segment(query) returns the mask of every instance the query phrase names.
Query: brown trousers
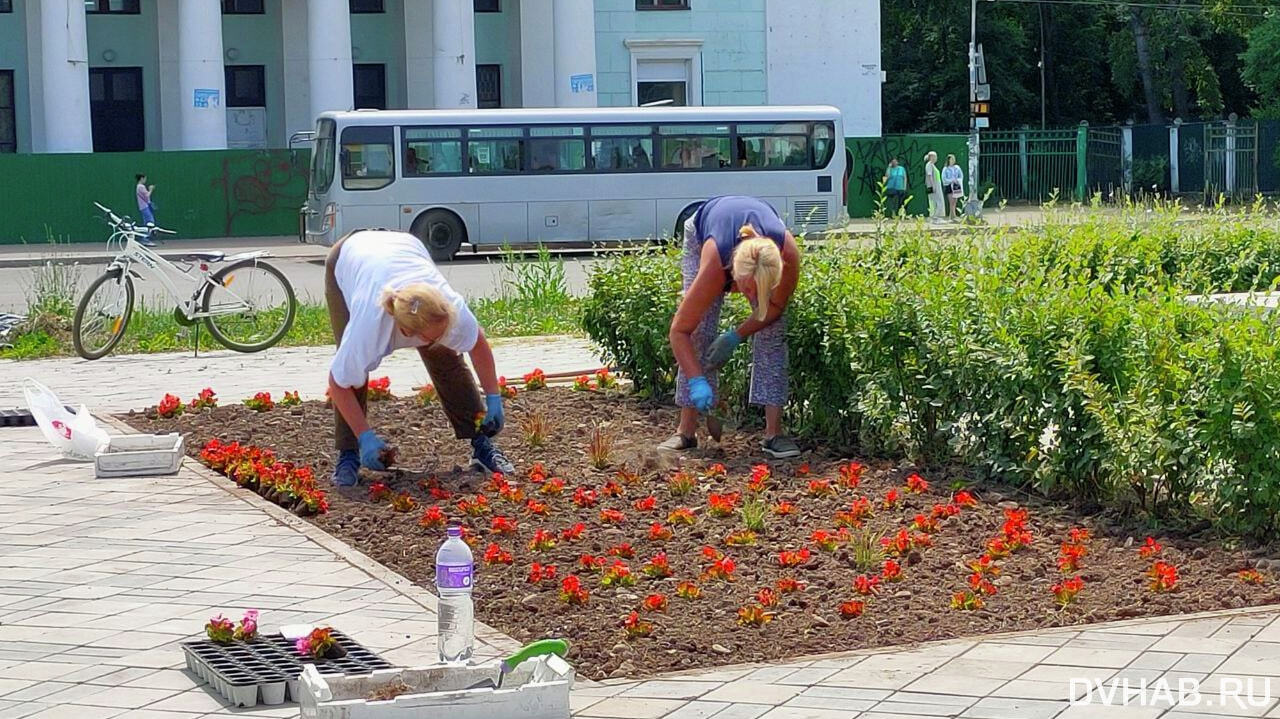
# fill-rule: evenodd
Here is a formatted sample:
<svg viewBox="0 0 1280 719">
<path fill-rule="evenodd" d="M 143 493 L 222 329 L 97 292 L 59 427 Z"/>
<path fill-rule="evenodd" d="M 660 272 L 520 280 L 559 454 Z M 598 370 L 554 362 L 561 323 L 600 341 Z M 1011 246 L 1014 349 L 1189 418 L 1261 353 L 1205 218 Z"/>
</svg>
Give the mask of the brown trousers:
<svg viewBox="0 0 1280 719">
<path fill-rule="evenodd" d="M 457 438 L 470 439 L 476 435 L 475 418 L 486 410 L 474 376 L 459 353 L 439 344 L 418 347 L 418 352 L 438 393 L 443 408 Z M 325 264 L 325 297 L 336 345 L 340 343 L 349 319 L 349 309 L 336 280 L 335 269 L 343 241 L 339 240 L 328 253 Z M 335 448 L 340 451 L 358 449 L 358 441 L 345 420 L 335 406 Z M 354 390 L 362 412 L 366 407 L 367 384 Z"/>
</svg>

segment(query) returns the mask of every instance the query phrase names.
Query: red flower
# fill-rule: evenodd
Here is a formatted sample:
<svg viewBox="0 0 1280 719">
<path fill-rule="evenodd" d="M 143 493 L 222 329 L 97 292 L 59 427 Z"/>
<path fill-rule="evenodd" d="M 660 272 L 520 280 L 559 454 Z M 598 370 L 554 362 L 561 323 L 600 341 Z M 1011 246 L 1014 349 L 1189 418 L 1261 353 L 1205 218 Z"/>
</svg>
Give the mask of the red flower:
<svg viewBox="0 0 1280 719">
<path fill-rule="evenodd" d="M 1090 530 L 1086 528 L 1072 528 L 1069 532 L 1069 541 L 1074 544 L 1085 544 L 1091 541 L 1092 537 Z"/>
<path fill-rule="evenodd" d="M 838 469 L 839 478 L 838 483 L 843 487 L 849 489 L 853 489 L 858 486 L 865 469 L 861 464 L 855 461 L 851 461 L 847 463 L 840 465 Z"/>
<path fill-rule="evenodd" d="M 533 584 L 537 584 L 555 579 L 557 572 L 555 565 L 542 565 L 536 562 L 531 565 L 530 572 L 527 579 L 527 583 Z"/>
<path fill-rule="evenodd" d="M 994 558 L 1001 558 L 1010 556 L 1011 550 L 1007 542 L 1002 538 L 993 538 L 987 542 L 987 555 Z"/>
<path fill-rule="evenodd" d="M 535 532 L 529 543 L 530 550 L 535 551 L 548 551 L 554 548 L 556 544 L 556 540 L 553 534 L 538 528 Z"/>
<path fill-rule="evenodd" d="M 963 507 L 972 507 L 977 506 L 978 502 L 974 496 L 969 492 L 965 490 L 960 490 L 953 495 L 952 502 L 957 505 Z"/>
<path fill-rule="evenodd" d="M 739 609 L 737 617 L 738 624 L 745 626 L 761 626 L 773 620 L 773 614 L 766 611 L 761 606 L 746 606 Z"/>
<path fill-rule="evenodd" d="M 805 584 L 793 578 L 787 577 L 777 579 L 776 586 L 779 593 L 784 594 L 796 592 L 804 590 Z"/>
<path fill-rule="evenodd" d="M 624 491 L 621 485 L 613 480 L 606 482 L 601 491 L 605 496 L 614 497 L 620 497 L 623 495 Z"/>
<path fill-rule="evenodd" d="M 678 596 L 684 599 L 696 599 L 700 596 L 701 592 L 700 588 L 692 582 L 686 581 L 682 581 L 677 584 L 675 591 Z"/>
<path fill-rule="evenodd" d="M 536 368 L 532 371 L 524 375 L 522 379 L 525 385 L 526 390 L 531 391 L 545 389 L 547 385 L 545 373 L 540 369 Z"/>
<path fill-rule="evenodd" d="M 518 393 L 514 386 L 509 386 L 504 375 L 498 378 L 499 392 L 500 396 L 505 399 L 514 399 Z"/>
<path fill-rule="evenodd" d="M 589 554 L 582 554 L 579 559 L 579 565 L 582 569 L 589 570 L 602 570 L 608 564 L 608 560 L 604 557 L 594 557 Z"/>
<path fill-rule="evenodd" d="M 274 403 L 269 392 L 260 392 L 255 394 L 252 398 L 246 399 L 241 402 L 248 408 L 258 412 L 263 412 L 268 411 L 274 408 Z"/>
<path fill-rule="evenodd" d="M 919 494 L 929 491 L 929 483 L 918 474 L 913 473 L 907 477 L 906 484 L 907 490 L 912 493 Z"/>
<path fill-rule="evenodd" d="M 933 546 L 933 541 L 930 535 L 922 533 L 917 533 L 911 537 L 911 543 L 914 548 L 922 549 Z"/>
<path fill-rule="evenodd" d="M 732 515 L 734 512 L 740 496 L 738 493 L 719 494 L 711 493 L 708 497 L 708 513 L 717 517 L 726 517 Z"/>
<path fill-rule="evenodd" d="M 1157 561 L 1147 573 L 1147 575 L 1150 579 L 1150 588 L 1156 592 L 1166 592 L 1174 590 L 1179 580 L 1179 574 L 1176 567 L 1163 561 Z"/>
<path fill-rule="evenodd" d="M 406 492 L 402 491 L 393 497 L 391 501 L 391 505 L 394 511 L 402 513 L 406 513 L 415 509 L 417 505 L 416 501 Z"/>
<path fill-rule="evenodd" d="M 1237 573 L 1238 579 L 1246 584 L 1261 585 L 1266 582 L 1266 576 L 1255 569 L 1244 569 Z"/>
<path fill-rule="evenodd" d="M 779 601 L 779 595 L 771 588 L 765 587 L 758 590 L 755 596 L 758 603 L 764 607 L 774 607 L 778 605 Z"/>
<path fill-rule="evenodd" d="M 1148 536 L 1143 544 L 1138 551 L 1141 558 L 1150 558 L 1161 553 L 1163 546 L 1152 537 Z"/>
<path fill-rule="evenodd" d="M 1061 547 L 1060 556 L 1057 561 L 1059 569 L 1065 572 L 1070 571 L 1075 571 L 1079 569 L 1080 560 L 1087 554 L 1087 549 L 1084 545 L 1063 543 Z"/>
<path fill-rule="evenodd" d="M 592 391 L 595 389 L 595 385 L 588 375 L 580 375 L 575 378 L 572 388 L 575 391 Z"/>
<path fill-rule="evenodd" d="M 642 567 L 642 573 L 651 578 L 664 578 L 672 576 L 673 572 L 669 564 L 666 552 L 656 555 Z"/>
<path fill-rule="evenodd" d="M 380 502 L 391 495 L 391 490 L 384 482 L 375 482 L 369 487 L 368 494 L 370 500 L 376 502 Z"/>
<path fill-rule="evenodd" d="M 157 415 L 162 418 L 171 418 L 182 414 L 186 407 L 180 398 L 171 394 L 165 394 L 163 398 L 157 406 Z M 195 403 L 193 400 L 193 408 Z"/>
<path fill-rule="evenodd" d="M 644 512 L 653 511 L 656 507 L 656 499 L 654 496 L 650 495 L 633 503 L 633 507 L 638 511 Z"/>
<path fill-rule="evenodd" d="M 482 558 L 484 563 L 488 565 L 499 564 L 510 564 L 514 561 L 511 554 L 501 549 L 497 543 L 492 543 L 488 545 Z"/>
<path fill-rule="evenodd" d="M 684 507 L 679 507 L 668 514 L 668 523 L 675 525 L 679 524 L 692 525 L 696 522 L 696 516 L 691 509 Z"/>
<path fill-rule="evenodd" d="M 994 564 L 994 560 L 992 554 L 983 554 L 978 560 L 969 563 L 968 566 L 975 574 L 982 575 L 990 575 L 994 576 L 1000 573 L 999 567 Z"/>
<path fill-rule="evenodd" d="M 576 505 L 583 508 L 588 508 L 594 506 L 598 500 L 598 494 L 595 490 L 582 487 L 578 487 L 575 491 L 572 497 L 572 502 Z"/>
<path fill-rule="evenodd" d="M 950 503 L 948 504 L 935 504 L 931 510 L 930 516 L 936 519 L 946 519 L 961 513 L 961 508 L 959 504 Z"/>
<path fill-rule="evenodd" d="M 446 501 L 452 497 L 452 492 L 439 487 L 431 487 L 428 491 L 432 498 L 438 501 Z"/>
<path fill-rule="evenodd" d="M 869 576 L 864 574 L 856 577 L 853 584 L 854 590 L 861 595 L 872 595 L 878 591 L 880 580 L 878 576 Z"/>
<path fill-rule="evenodd" d="M 916 514 L 912 520 L 911 529 L 917 531 L 926 533 L 936 531 L 938 527 L 938 520 L 932 517 L 929 517 L 923 514 Z"/>
<path fill-rule="evenodd" d="M 773 510 L 774 513 L 779 516 L 785 516 L 793 514 L 796 512 L 796 508 L 794 504 L 788 501 L 784 500 L 774 505 Z"/>
<path fill-rule="evenodd" d="M 300 405 L 302 401 L 297 391 L 290 392 L 285 390 L 283 398 L 278 404 L 283 407 L 291 407 Z"/>
<path fill-rule="evenodd" d="M 540 493 L 550 496 L 556 496 L 561 494 L 565 486 L 565 480 L 558 478 L 550 478 L 543 483 L 539 489 Z"/>
<path fill-rule="evenodd" d="M 824 530 L 815 530 L 811 535 L 810 540 L 813 544 L 823 551 L 832 552 L 836 550 L 840 544 L 838 536 Z"/>
<path fill-rule="evenodd" d="M 473 500 L 462 499 L 457 502 L 457 507 L 460 512 L 469 516 L 478 516 L 488 514 L 490 510 L 489 503 L 485 495 L 476 495 Z"/>
<path fill-rule="evenodd" d="M 599 516 L 601 521 L 610 524 L 622 524 L 625 520 L 625 515 L 620 511 L 612 509 L 606 509 L 601 511 Z"/>
<path fill-rule="evenodd" d="M 701 554 L 705 560 L 713 562 L 720 559 L 725 555 L 711 546 L 704 546 L 701 550 Z"/>
<path fill-rule="evenodd" d="M 526 503 L 526 510 L 531 514 L 545 516 L 548 514 L 548 508 L 546 504 L 532 499 L 529 499 Z"/>
<path fill-rule="evenodd" d="M 625 558 L 630 558 L 634 557 L 634 551 L 629 543 L 622 543 L 622 544 L 612 547 L 607 550 L 607 555 L 614 556 Z"/>
<path fill-rule="evenodd" d="M 625 563 L 619 560 L 615 560 L 613 564 L 605 569 L 601 578 L 601 586 L 606 588 L 617 587 L 624 587 L 633 586 L 636 581 L 635 577 Z"/>
<path fill-rule="evenodd" d="M 659 542 L 669 540 L 672 536 L 672 531 L 657 522 L 655 522 L 650 525 L 647 536 L 650 541 Z"/>
<path fill-rule="evenodd" d="M 683 470 L 678 470 L 668 481 L 668 485 L 669 491 L 672 496 L 683 496 L 688 494 L 693 491 L 697 484 L 695 478 L 691 475 Z"/>
<path fill-rule="evenodd" d="M 885 559 L 880 579 L 885 582 L 893 582 L 900 581 L 903 577 L 900 563 L 892 559 Z"/>
<path fill-rule="evenodd" d="M 1083 589 L 1084 581 L 1079 577 L 1074 577 L 1052 585 L 1050 590 L 1054 595 L 1059 605 L 1065 607 L 1074 601 L 1077 594 Z"/>
<path fill-rule="evenodd" d="M 571 575 L 565 577 L 562 581 L 560 595 L 561 600 L 572 605 L 583 605 L 587 604 L 589 597 L 588 590 L 582 587 L 580 579 L 575 576 Z"/>
<path fill-rule="evenodd" d="M 514 534 L 517 530 L 517 524 L 514 520 L 501 516 L 497 516 L 492 519 L 491 528 L 491 533 L 496 534 Z"/>
<path fill-rule="evenodd" d="M 757 464 L 752 467 L 750 480 L 749 481 L 749 486 L 754 485 L 753 491 L 763 491 L 767 486 L 771 478 L 771 470 L 766 464 Z"/>
<path fill-rule="evenodd" d="M 974 573 L 968 577 L 968 582 L 971 588 L 976 592 L 986 595 L 993 595 L 997 593 L 995 585 L 978 573 Z"/>
<path fill-rule="evenodd" d="M 901 500 L 900 496 L 896 488 L 892 488 L 887 491 L 883 504 L 884 508 L 895 508 L 900 504 Z"/>
<path fill-rule="evenodd" d="M 778 556 L 780 566 L 785 567 L 792 567 L 801 566 L 807 563 L 812 555 L 807 548 L 803 548 L 797 551 L 781 551 Z"/>
<path fill-rule="evenodd" d="M 719 479 L 727 476 L 727 468 L 721 463 L 713 463 L 704 471 L 703 476 L 706 479 Z"/>
<path fill-rule="evenodd" d="M 542 462 L 536 462 L 530 469 L 528 473 L 528 477 L 531 483 L 539 484 L 545 481 L 548 475 L 548 473 Z"/>
<path fill-rule="evenodd" d="M 730 546 L 750 546 L 756 544 L 757 536 L 755 532 L 751 530 L 744 529 L 733 532 L 726 536 L 725 543 Z"/>
<path fill-rule="evenodd" d="M 859 617 L 864 613 L 866 607 L 865 602 L 857 600 L 850 600 L 840 604 L 839 611 L 841 617 L 848 619 Z"/>
<path fill-rule="evenodd" d="M 811 472 L 810 466 L 808 462 L 804 462 L 795 469 L 796 476 L 801 478 L 809 476 Z"/>
<path fill-rule="evenodd" d="M 573 526 L 562 531 L 561 536 L 565 541 L 576 541 L 580 539 L 585 531 L 585 524 L 580 522 L 573 525 Z"/>
<path fill-rule="evenodd" d="M 638 612 L 633 611 L 624 618 L 622 623 L 628 638 L 636 638 L 649 636 L 652 632 L 654 628 L 652 624 L 639 618 Z"/>
<path fill-rule="evenodd" d="M 859 497 L 854 500 L 849 511 L 850 515 L 859 520 L 864 520 L 873 516 L 873 509 L 870 500 L 864 497 Z"/>
<path fill-rule="evenodd" d="M 725 557 L 717 560 L 704 572 L 703 578 L 716 579 L 723 581 L 730 582 L 734 579 L 733 574 L 736 568 L 735 562 L 730 558 Z"/>
<path fill-rule="evenodd" d="M 668 601 L 667 597 L 661 594 L 656 593 L 646 596 L 642 603 L 643 608 L 649 611 L 665 611 L 668 605 Z"/>
<path fill-rule="evenodd" d="M 205 388 L 200 391 L 197 396 L 191 400 L 189 407 L 192 410 L 199 410 L 207 408 L 212 409 L 218 406 L 216 395 L 211 388 Z"/>
<path fill-rule="evenodd" d="M 419 526 L 430 528 L 444 526 L 446 518 L 441 507 L 436 505 L 427 508 L 419 521 Z"/>
<path fill-rule="evenodd" d="M 959 610 L 970 611 L 980 609 L 985 605 L 980 596 L 970 591 L 969 590 L 953 593 L 951 600 L 951 608 Z"/>
<path fill-rule="evenodd" d="M 808 481 L 807 488 L 807 494 L 812 497 L 826 497 L 834 494 L 834 490 L 829 480 L 817 479 Z"/>
<path fill-rule="evenodd" d="M 374 379 L 369 379 L 368 384 L 366 398 L 370 401 L 377 401 L 390 399 L 392 396 L 389 390 L 390 384 L 390 378 L 385 377 Z"/>
<path fill-rule="evenodd" d="M 616 377 L 612 374 L 608 368 L 601 368 L 595 371 L 596 380 L 600 389 L 609 389 L 615 387 L 617 383 Z"/>
<path fill-rule="evenodd" d="M 910 551 L 912 544 L 912 540 L 906 529 L 900 530 L 891 537 L 885 537 L 881 538 L 881 545 L 885 552 L 891 556 L 904 556 Z"/>
</svg>

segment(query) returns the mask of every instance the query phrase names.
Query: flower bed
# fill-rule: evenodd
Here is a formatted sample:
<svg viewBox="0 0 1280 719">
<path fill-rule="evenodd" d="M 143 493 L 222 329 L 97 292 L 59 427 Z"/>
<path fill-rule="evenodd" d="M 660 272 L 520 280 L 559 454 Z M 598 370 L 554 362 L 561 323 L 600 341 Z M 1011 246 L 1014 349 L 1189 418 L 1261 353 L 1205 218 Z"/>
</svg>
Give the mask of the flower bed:
<svg viewBox="0 0 1280 719">
<path fill-rule="evenodd" d="M 519 470 L 516 477 L 496 478 L 463 472 L 470 446 L 453 438 L 441 410 L 404 398 L 370 404 L 373 423 L 400 449 L 399 471 L 368 478 L 356 489 L 329 488 L 326 478 L 332 462 L 332 413 L 321 401 L 260 413 L 238 404 L 167 418 L 140 412 L 124 418 L 143 431 L 181 431 L 195 453 L 209 441 L 252 443 L 286 460 L 312 466 L 329 492 L 330 511 L 309 520 L 423 586 L 432 587 L 434 555 L 447 522 L 465 525 L 477 561 L 476 612 L 482 621 L 522 641 L 561 635 L 573 641 L 571 660 L 587 677 L 642 676 L 664 671 L 1006 631 L 1280 602 L 1276 570 L 1252 554 L 1175 536 L 1133 534 L 1046 504 L 963 483 L 964 477 L 915 473 L 889 464 L 815 455 L 800 461 L 762 463 L 756 435 L 731 432 L 720 448 L 704 450 L 680 472 L 650 449 L 675 426 L 675 412 L 612 394 L 552 389 L 520 392 L 509 404 L 508 430 L 500 439 Z M 551 431 L 544 448 L 530 449 L 518 429 L 536 415 L 547 419 Z M 594 465 L 602 436 L 611 444 L 602 470 Z"/>
</svg>

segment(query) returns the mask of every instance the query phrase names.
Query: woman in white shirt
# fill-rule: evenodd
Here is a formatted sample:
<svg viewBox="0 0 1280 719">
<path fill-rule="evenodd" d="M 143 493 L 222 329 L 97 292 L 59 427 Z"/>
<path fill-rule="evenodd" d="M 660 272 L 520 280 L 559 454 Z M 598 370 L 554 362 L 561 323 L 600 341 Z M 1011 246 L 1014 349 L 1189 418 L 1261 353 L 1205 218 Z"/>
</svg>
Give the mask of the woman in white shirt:
<svg viewBox="0 0 1280 719">
<path fill-rule="evenodd" d="M 924 170 L 925 178 L 925 184 L 929 202 L 929 222 L 938 223 L 942 221 L 945 210 L 945 202 L 941 176 L 936 166 L 937 152 L 931 151 L 924 156 L 925 166 Z"/>
<path fill-rule="evenodd" d="M 419 240 L 409 233 L 380 230 L 358 230 L 336 242 L 326 258 L 325 293 L 337 349 L 330 366 L 329 392 L 335 411 L 335 446 L 339 453 L 332 478 L 339 487 L 356 485 L 360 466 L 378 472 L 386 469 L 382 453 L 388 446 L 369 425 L 365 409 L 368 375 L 395 349 L 416 347 L 438 392 L 443 407 L 457 438 L 470 440 L 473 450 L 471 464 L 487 472 L 514 473 L 514 467 L 489 438 L 501 430 L 505 420 L 491 347 L 464 299 L 450 287 Z M 473 375 L 461 356 L 462 351 L 470 356 L 485 396 L 481 397 Z"/>
<path fill-rule="evenodd" d="M 957 221 L 956 210 L 958 199 L 963 196 L 963 172 L 956 162 L 955 154 L 948 154 L 947 159 L 947 164 L 940 173 L 944 191 L 949 202 L 948 220 Z"/>
</svg>

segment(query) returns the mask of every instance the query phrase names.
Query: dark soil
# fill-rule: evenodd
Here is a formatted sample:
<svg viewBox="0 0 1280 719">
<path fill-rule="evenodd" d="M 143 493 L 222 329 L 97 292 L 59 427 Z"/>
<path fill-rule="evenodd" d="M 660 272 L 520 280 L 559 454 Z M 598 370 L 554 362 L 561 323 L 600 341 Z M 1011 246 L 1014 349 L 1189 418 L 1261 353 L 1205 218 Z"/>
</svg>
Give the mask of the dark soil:
<svg viewBox="0 0 1280 719">
<path fill-rule="evenodd" d="M 398 450 L 396 471 L 363 477 L 362 487 L 330 491 L 331 512 L 308 520 L 426 588 L 433 586 L 434 556 L 445 531 L 418 526 L 425 508 L 438 504 L 449 520 L 471 528 L 477 565 L 476 606 L 478 619 L 521 641 L 563 636 L 572 642 L 569 659 L 588 677 L 646 676 L 668 671 L 1001 632 L 1258 605 L 1280 602 L 1280 584 L 1267 560 L 1211 542 L 1156 536 L 1165 546 L 1158 558 L 1177 567 L 1180 577 L 1174 592 L 1154 593 L 1145 574 L 1155 560 L 1138 556 L 1144 538 L 1057 505 L 1022 498 L 1017 506 L 1006 490 L 972 487 L 980 504 L 942 521 L 931 546 L 903 558 L 903 581 L 882 586 L 875 596 L 858 598 L 851 585 L 857 575 L 852 548 L 819 552 L 809 540 L 814 529 L 834 531 L 833 515 L 864 496 L 876 507 L 865 528 L 876 536 L 889 536 L 910 524 L 913 516 L 951 499 L 951 478 L 929 477 L 931 488 L 922 495 L 903 491 L 909 468 L 871 461 L 856 490 L 837 487 L 838 458 L 812 454 L 793 461 L 769 462 L 774 482 L 761 498 L 770 506 L 788 499 L 798 510 L 788 517 L 769 514 L 756 546 L 726 547 L 725 536 L 743 528 L 740 515 L 715 519 L 707 514 L 707 493 L 743 493 L 753 465 L 764 462 L 758 435 L 730 432 L 723 443 L 689 453 L 685 467 L 698 474 L 714 461 L 727 465 L 727 479 L 702 480 L 689 496 L 672 497 L 667 482 L 675 468 L 652 448 L 674 430 L 676 412 L 623 397 L 552 389 L 522 393 L 508 404 L 507 428 L 498 440 L 518 468 L 516 482 L 529 498 L 547 503 L 547 516 L 532 515 L 523 503 L 501 498 L 482 474 L 465 471 L 470 445 L 454 438 L 441 409 L 402 399 L 373 403 L 371 423 Z M 282 459 L 313 465 L 323 487 L 332 465 L 332 411 L 319 401 L 260 414 L 235 405 L 158 420 L 151 411 L 123 418 L 141 431 L 183 433 L 193 456 L 211 437 L 274 449 Z M 1033 545 L 1001 561 L 996 593 L 976 612 L 951 609 L 951 594 L 967 588 L 968 564 L 982 554 L 987 540 L 1000 534 L 1005 508 L 1028 508 Z M 1086 583 L 1075 604 L 1059 610 L 1049 586 L 1063 578 L 1056 561 L 1072 527 L 1089 527 L 1094 535 L 1078 573 Z M 581 554 L 601 555 L 623 542 L 633 546 L 634 558 L 624 559 L 638 582 L 629 588 L 603 589 L 600 572 L 579 567 Z M 806 582 L 806 590 L 782 596 L 773 621 L 761 627 L 738 626 L 737 609 L 756 604 L 756 592 L 787 576 Z M 615 439 L 610 469 L 593 469 L 585 452 L 592 429 L 604 423 Z M 732 583 L 700 578 L 708 563 L 701 551 L 708 544 L 736 561 Z M 531 413 L 540 413 L 554 425 L 546 448 L 529 449 L 519 428 Z M 371 502 L 367 486 L 379 480 L 417 500 L 413 511 L 396 513 L 387 499 Z M 599 490 L 612 479 L 622 487 L 622 497 L 600 496 L 597 505 L 582 509 L 571 500 L 577 487 Z M 571 606 L 560 601 L 560 580 L 576 574 L 591 595 L 586 606 Z M 536 461 L 565 483 L 561 495 L 547 495 L 525 475 Z M 649 638 L 628 639 L 620 623 L 634 609 L 655 627 Z M 653 580 L 640 572 L 645 562 L 665 550 L 675 576 Z M 808 547 L 814 552 L 806 567 L 781 568 L 778 551 Z M 479 493 L 489 498 L 490 513 L 470 518 L 456 504 Z M 536 585 L 526 582 L 533 562 L 557 567 L 557 579 Z M 484 564 L 481 559 L 491 541 L 514 556 L 512 565 Z M 694 526 L 668 524 L 668 511 L 688 506 L 698 514 Z M 810 478 L 832 479 L 833 496 L 810 497 L 806 486 Z M 529 540 L 539 528 L 555 534 L 555 548 L 532 551 Z M 1263 566 L 1265 584 L 1245 585 L 1235 573 L 1250 566 Z M 677 581 L 696 581 L 703 595 L 691 601 L 674 595 Z M 667 611 L 644 611 L 641 601 L 652 592 L 668 596 Z M 866 599 L 865 615 L 841 619 L 841 602 Z M 494 535 L 489 531 L 496 515 L 518 524 L 515 534 Z M 664 543 L 647 537 L 652 522 L 660 522 L 675 534 Z M 892 487 L 904 496 L 900 508 L 884 509 L 882 501 Z M 626 515 L 620 526 L 602 522 L 601 509 L 615 509 Z M 565 541 L 560 534 L 580 521 L 586 527 L 579 541 Z M 430 496 L 435 483 L 454 495 L 445 501 Z M 634 503 L 651 495 L 656 509 L 641 512 Z M 614 476 L 623 467 L 639 476 L 629 481 Z M 806 459 L 812 471 L 807 478 L 796 476 Z"/>
</svg>

